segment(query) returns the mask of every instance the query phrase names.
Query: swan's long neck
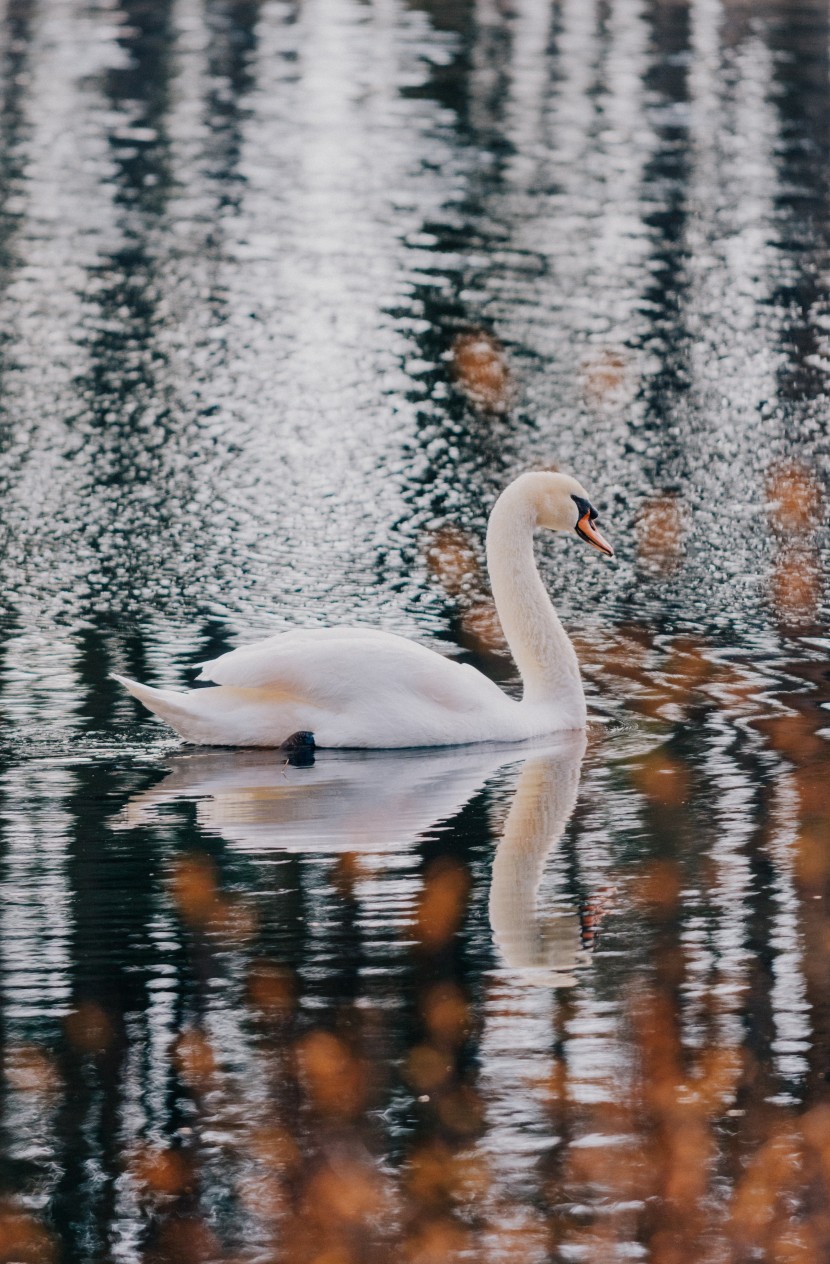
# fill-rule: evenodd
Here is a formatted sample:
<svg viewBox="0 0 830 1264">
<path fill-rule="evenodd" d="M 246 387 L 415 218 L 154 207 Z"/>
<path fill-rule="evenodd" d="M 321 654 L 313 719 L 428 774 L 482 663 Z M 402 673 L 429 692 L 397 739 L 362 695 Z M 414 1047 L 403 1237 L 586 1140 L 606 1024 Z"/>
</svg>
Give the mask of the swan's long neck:
<svg viewBox="0 0 830 1264">
<path fill-rule="evenodd" d="M 487 559 L 493 595 L 503 630 L 523 681 L 524 689 L 523 702 L 530 704 L 554 705 L 571 719 L 574 727 L 584 725 L 586 717 L 584 695 L 575 651 L 551 603 L 537 570 L 533 549 L 533 536 L 537 521 L 537 505 L 520 481 L 506 488 L 491 512 L 487 535 Z"/>
</svg>

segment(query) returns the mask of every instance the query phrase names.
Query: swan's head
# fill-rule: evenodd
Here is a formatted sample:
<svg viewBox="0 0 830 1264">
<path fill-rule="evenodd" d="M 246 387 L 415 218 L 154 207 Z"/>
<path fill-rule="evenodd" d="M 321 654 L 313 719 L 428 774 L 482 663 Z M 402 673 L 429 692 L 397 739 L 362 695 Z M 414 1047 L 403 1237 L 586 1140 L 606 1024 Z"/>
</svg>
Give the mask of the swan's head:
<svg viewBox="0 0 830 1264">
<path fill-rule="evenodd" d="M 535 495 L 538 525 L 545 528 L 564 531 L 575 531 L 584 540 L 609 557 L 613 557 L 614 550 L 598 530 L 597 523 L 598 515 L 584 487 L 574 478 L 562 473 L 542 472 L 528 476 L 535 481 Z"/>
</svg>

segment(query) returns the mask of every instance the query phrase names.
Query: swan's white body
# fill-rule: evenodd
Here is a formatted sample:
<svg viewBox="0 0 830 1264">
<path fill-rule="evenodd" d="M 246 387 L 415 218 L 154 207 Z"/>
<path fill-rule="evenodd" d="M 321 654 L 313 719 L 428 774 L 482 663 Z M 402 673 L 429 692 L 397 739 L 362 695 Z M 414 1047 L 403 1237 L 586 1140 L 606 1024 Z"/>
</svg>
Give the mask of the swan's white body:
<svg viewBox="0 0 830 1264">
<path fill-rule="evenodd" d="M 538 526 L 579 531 L 604 551 L 612 552 L 582 513 L 588 497 L 578 482 L 561 474 L 539 473 L 522 475 L 504 491 L 493 509 L 488 529 L 487 556 L 493 594 L 504 631 L 525 684 L 522 700 L 513 699 L 480 672 L 409 640 L 376 630 L 349 628 L 287 632 L 230 652 L 204 665 L 200 678 L 218 687 L 185 692 L 157 689 L 116 676 L 129 691 L 191 743 L 216 745 L 274 747 L 298 732 L 310 733 L 318 747 L 393 748 L 518 741 L 557 731 L 584 728 L 586 711 L 576 655 L 541 582 L 533 556 L 533 530 Z"/>
</svg>

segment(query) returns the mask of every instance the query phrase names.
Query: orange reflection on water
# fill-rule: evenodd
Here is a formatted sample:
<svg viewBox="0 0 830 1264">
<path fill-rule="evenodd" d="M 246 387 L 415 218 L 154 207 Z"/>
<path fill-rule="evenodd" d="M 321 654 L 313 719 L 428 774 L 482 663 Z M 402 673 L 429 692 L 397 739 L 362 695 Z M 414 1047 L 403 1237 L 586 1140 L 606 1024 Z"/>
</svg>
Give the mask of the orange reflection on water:
<svg viewBox="0 0 830 1264">
<path fill-rule="evenodd" d="M 382 1213 L 387 1202 L 385 1183 L 376 1169 L 356 1151 L 351 1155 L 331 1156 L 313 1175 L 307 1185 L 302 1208 L 319 1235 L 315 1253 L 312 1257 L 315 1261 L 343 1259 L 357 1260 L 361 1238 Z M 355 1234 L 350 1250 L 342 1235 Z"/>
<path fill-rule="evenodd" d="M 3 1057 L 3 1071 L 7 1084 L 16 1091 L 50 1096 L 59 1092 L 63 1086 L 63 1079 L 54 1056 L 37 1045 L 26 1043 L 6 1046 Z"/>
<path fill-rule="evenodd" d="M 804 894 L 822 897 L 830 893 L 830 779 L 827 774 L 827 740 L 818 734 L 824 722 L 824 712 L 812 709 L 788 714 L 761 721 L 757 724 L 772 748 L 783 754 L 792 766 L 792 779 L 798 798 L 798 829 L 793 843 L 795 874 Z"/>
<path fill-rule="evenodd" d="M 388 1173 L 383 1173 L 341 1115 L 327 1119 L 328 1126 L 336 1125 L 336 1132 L 323 1134 L 323 1143 L 311 1157 L 308 1153 L 290 1182 L 272 1184 L 270 1192 L 272 1210 L 278 1213 L 269 1258 L 284 1260 L 289 1264 L 359 1264 L 363 1261 L 379 1261 L 388 1258 L 381 1245 L 392 1236 L 396 1204 L 394 1187 Z"/>
<path fill-rule="evenodd" d="M 435 530 L 430 536 L 424 551 L 429 570 L 449 596 L 457 598 L 460 594 L 480 591 L 483 584 L 482 570 L 471 536 L 460 527 L 448 525 Z"/>
<path fill-rule="evenodd" d="M 174 1046 L 173 1059 L 177 1071 L 185 1084 L 199 1092 L 206 1092 L 214 1085 L 217 1068 L 217 1059 L 210 1041 L 203 1032 L 195 1028 L 188 1028 L 181 1033 Z"/>
<path fill-rule="evenodd" d="M 658 915 L 661 919 L 670 914 L 679 906 L 681 886 L 681 876 L 677 863 L 670 860 L 655 860 L 641 866 L 634 898 L 645 915 L 653 919 Z"/>
<path fill-rule="evenodd" d="M 470 884 L 470 874 L 463 864 L 450 857 L 443 857 L 430 865 L 426 873 L 416 912 L 414 930 L 416 940 L 427 951 L 438 951 L 446 945 L 458 929 L 465 914 Z"/>
<path fill-rule="evenodd" d="M 95 1002 L 85 1000 L 65 1018 L 65 1032 L 70 1043 L 79 1053 L 98 1054 L 105 1052 L 113 1043 L 115 1035 L 111 1020 L 103 1008 Z"/>
<path fill-rule="evenodd" d="M 688 767 L 682 761 L 673 758 L 661 748 L 643 759 L 633 774 L 634 782 L 650 801 L 664 808 L 679 808 L 688 800 L 690 793 L 690 783 Z"/>
<path fill-rule="evenodd" d="M 632 918 L 638 939 L 650 945 L 628 988 L 605 998 L 624 1056 L 587 1053 L 595 1098 L 580 1098 L 579 1065 L 570 1032 L 587 1023 L 579 998 L 592 990 L 586 974 L 558 992 L 533 985 L 532 994 L 507 969 L 488 984 L 485 1004 L 456 962 L 475 889 L 475 866 L 453 853 L 424 861 L 395 946 L 413 977 L 406 1024 L 388 1022 L 388 1010 L 337 1001 L 326 1018 L 306 1000 L 302 970 L 236 945 L 238 995 L 247 1020 L 238 1029 L 253 1034 L 254 1109 L 218 1028 L 186 1027 L 174 1043 L 173 1070 L 193 1112 L 193 1150 L 140 1144 L 124 1160 L 154 1226 L 147 1261 L 283 1260 L 288 1264 L 386 1264 L 392 1260 L 453 1264 L 462 1259 L 618 1258 L 638 1247 L 657 1264 L 744 1264 L 752 1258 L 825 1264 L 830 1237 L 819 1209 L 830 1204 L 830 1144 L 824 1138 L 825 1114 L 773 1106 L 753 1051 L 724 1039 L 725 1025 L 738 1014 L 736 980 L 714 955 L 704 969 L 683 937 L 691 882 L 708 910 L 714 909 L 724 881 L 705 821 L 689 811 L 702 782 L 683 735 L 687 716 L 740 716 L 761 687 L 751 664 L 723 663 L 702 638 L 658 641 L 633 623 L 608 637 L 609 655 L 600 665 L 646 712 L 680 715 L 677 730 L 647 721 L 673 740 L 639 750 L 618 774 L 661 850 L 632 853 L 633 883 L 617 862 L 593 883 L 586 902 L 588 933 L 602 915 Z M 758 727 L 768 749 L 786 751 L 800 810 L 799 834 L 790 841 L 796 892 L 802 900 L 827 890 L 830 864 L 819 817 L 828 815 L 826 744 L 817 732 L 824 713 L 806 709 Z M 214 929 L 216 907 L 228 901 L 213 863 L 193 854 L 177 861 L 169 887 L 196 959 L 227 949 Z M 258 1227 L 256 1245 L 219 1244 L 192 1209 L 211 1182 L 217 1147 L 235 1201 Z M 546 1137 L 533 1164 L 533 1190 L 516 1196 L 501 1163 L 499 1132 L 506 1100 L 537 1120 L 529 1138 Z M 333 905 L 350 916 L 373 869 L 352 853 L 343 853 L 326 869 Z M 505 1062 L 521 1070 L 515 1097 L 499 1097 L 483 1039 L 507 1030 Z M 406 1099 L 395 1161 L 374 1158 L 402 1098 Z M 828 937 L 822 914 L 814 914 L 813 958 L 827 954 Z M 528 1005 L 543 1019 L 525 1048 L 510 1048 L 513 1027 L 528 1040 Z M 697 986 L 692 1019 L 679 1001 L 691 981 Z M 630 898 L 610 900 L 612 876 Z"/>
<path fill-rule="evenodd" d="M 814 529 L 820 520 L 823 510 L 823 494 L 817 475 L 802 463 L 795 461 L 781 461 L 771 466 L 767 474 L 766 489 L 767 508 L 774 529 L 784 535 L 796 534 L 800 536 Z"/>
<path fill-rule="evenodd" d="M 679 673 L 673 680 L 661 669 L 666 655 L 655 653 L 650 630 L 635 624 L 627 624 L 613 629 L 598 626 L 589 633 L 573 630 L 571 634 L 584 674 L 605 689 L 611 686 L 615 692 L 624 694 L 627 706 L 639 714 L 652 717 L 668 714 L 670 718 L 677 719 L 677 708 L 688 700 L 689 687 L 685 675 Z"/>
<path fill-rule="evenodd" d="M 786 755 L 800 768 L 822 761 L 827 751 L 827 743 L 818 733 L 817 716 L 808 712 L 791 710 L 789 712 L 760 720 L 758 726 L 765 735 L 774 749 Z"/>
<path fill-rule="evenodd" d="M 715 708 L 734 717 L 768 714 L 763 693 L 770 683 L 753 663 L 720 658 L 712 646 L 702 639 L 683 635 L 655 646 L 650 629 L 634 624 L 627 624 L 611 630 L 599 627 L 588 636 L 574 631 L 572 636 L 585 675 L 598 683 L 602 690 L 624 696 L 626 708 L 644 716 L 677 723 L 689 718 L 690 712 L 697 707 Z"/>
<path fill-rule="evenodd" d="M 801 1166 L 800 1139 L 791 1124 L 786 1123 L 778 1126 L 750 1159 L 736 1192 L 731 1209 L 730 1233 L 737 1246 L 746 1251 L 755 1252 L 773 1247 L 777 1258 L 787 1230 L 793 1227 L 791 1209 L 788 1205 L 792 1173 Z"/>
<path fill-rule="evenodd" d="M 432 533 L 425 548 L 425 556 L 429 570 L 455 604 L 459 620 L 456 638 L 464 647 L 477 653 L 507 656 L 509 652 L 501 625 L 479 557 L 470 534 L 455 526 L 445 526 Z"/>
<path fill-rule="evenodd" d="M 770 597 L 779 620 L 786 627 L 813 623 L 816 619 L 823 592 L 823 579 L 820 555 L 812 539 L 824 513 L 824 495 L 816 473 L 800 462 L 789 461 L 775 463 L 768 472 L 766 486 L 767 507 L 772 528 L 780 542 L 769 580 Z"/>
<path fill-rule="evenodd" d="M 405 1063 L 404 1073 L 406 1080 L 418 1094 L 428 1094 L 434 1092 L 446 1083 L 453 1073 L 453 1063 L 446 1050 L 435 1047 L 428 1043 L 415 1046 L 410 1052 Z"/>
<path fill-rule="evenodd" d="M 482 654 L 509 656 L 509 649 L 495 605 L 491 597 L 480 597 L 461 615 L 459 639 L 466 648 Z"/>
<path fill-rule="evenodd" d="M 264 1167 L 281 1175 L 290 1175 L 298 1169 L 302 1160 L 301 1152 L 294 1138 L 286 1127 L 274 1123 L 266 1123 L 252 1129 L 248 1139 L 252 1155 Z"/>
<path fill-rule="evenodd" d="M 322 1115 L 351 1120 L 359 1114 L 365 1103 L 368 1092 L 368 1069 L 365 1063 L 351 1050 L 343 1039 L 328 1031 L 316 1030 L 311 1032 L 298 1043 L 295 1051 L 301 1076 L 310 1102 Z"/>
<path fill-rule="evenodd" d="M 184 1215 L 163 1220 L 144 1257 L 143 1264 L 212 1264 L 223 1259 L 222 1247 L 216 1235 L 200 1216 Z"/>
<path fill-rule="evenodd" d="M 637 376 L 630 351 L 623 347 L 600 347 L 591 350 L 583 358 L 580 368 L 580 380 L 583 398 L 595 408 L 613 408 L 629 403 L 637 391 Z"/>
<path fill-rule="evenodd" d="M 511 376 L 505 352 L 495 337 L 483 329 L 457 335 L 451 346 L 451 365 L 454 378 L 472 405 L 482 411 L 498 414 L 506 412 L 510 405 L 513 392 Z"/>
<path fill-rule="evenodd" d="M 278 1023 L 283 1021 L 293 1013 L 296 1005 L 296 980 L 292 972 L 280 964 L 265 960 L 253 962 L 248 975 L 247 986 L 247 994 L 253 1009 L 270 1023 Z"/>
<path fill-rule="evenodd" d="M 667 576 L 675 570 L 683 555 L 685 537 L 688 529 L 686 515 L 682 501 L 677 496 L 661 495 L 646 500 L 640 510 L 636 523 L 637 554 L 640 564 L 646 569 L 660 576 Z"/>
<path fill-rule="evenodd" d="M 426 1028 L 435 1044 L 440 1047 L 451 1048 L 458 1047 L 468 1034 L 470 1027 L 469 1009 L 463 993 L 457 985 L 448 980 L 431 986 L 421 998 L 421 1012 Z"/>
<path fill-rule="evenodd" d="M 10 1208 L 5 1208 L 0 1205 L 0 1264 L 52 1264 L 60 1259 L 59 1247 L 47 1227 L 29 1214 Z"/>
<path fill-rule="evenodd" d="M 808 896 L 814 895 L 819 899 L 830 887 L 830 855 L 828 851 L 828 840 L 827 831 L 809 827 L 800 829 L 795 845 L 794 874 L 800 890 Z"/>
<path fill-rule="evenodd" d="M 450 1264 L 454 1261 L 463 1259 L 473 1245 L 474 1240 L 470 1230 L 448 1217 L 436 1217 L 416 1227 L 405 1243 L 403 1259 L 407 1264 Z"/>
<path fill-rule="evenodd" d="M 182 857 L 172 865 L 170 880 L 170 892 L 182 919 L 192 927 L 204 928 L 213 916 L 218 900 L 217 879 L 215 865 L 208 857 L 201 855 Z"/>
<path fill-rule="evenodd" d="M 127 1160 L 127 1169 L 142 1191 L 150 1196 L 174 1196 L 190 1191 L 194 1177 L 192 1161 L 180 1150 L 148 1146 L 134 1152 Z"/>
<path fill-rule="evenodd" d="M 230 942 L 243 942 L 251 938 L 256 931 L 257 923 L 253 911 L 245 901 L 227 895 L 220 891 L 215 864 L 207 855 L 193 854 L 178 859 L 172 864 L 169 885 L 170 894 L 183 921 L 193 929 L 210 932 Z"/>
<path fill-rule="evenodd" d="M 817 549 L 802 544 L 782 545 L 775 559 L 770 579 L 770 593 L 775 610 L 781 622 L 786 626 L 815 623 L 823 591 L 823 580 L 819 555 Z"/>
<path fill-rule="evenodd" d="M 480 1132 L 484 1113 L 484 1105 L 479 1095 L 472 1086 L 462 1083 L 456 1083 L 448 1090 L 438 1095 L 433 1104 L 437 1121 L 446 1133 L 460 1140 L 471 1138 Z"/>
<path fill-rule="evenodd" d="M 819 760 L 816 765 L 797 769 L 794 775 L 794 780 L 797 787 L 802 823 L 820 822 L 830 828 L 830 779 L 827 774 L 827 766 Z"/>
</svg>

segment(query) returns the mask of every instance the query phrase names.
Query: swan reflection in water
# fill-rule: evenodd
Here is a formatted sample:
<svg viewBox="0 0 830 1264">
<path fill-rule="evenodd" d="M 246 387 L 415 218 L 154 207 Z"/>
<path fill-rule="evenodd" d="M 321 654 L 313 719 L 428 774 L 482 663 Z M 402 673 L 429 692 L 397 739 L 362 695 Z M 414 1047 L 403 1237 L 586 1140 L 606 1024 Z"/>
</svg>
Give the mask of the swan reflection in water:
<svg viewBox="0 0 830 1264">
<path fill-rule="evenodd" d="M 508 967 L 535 982 L 567 987 L 575 982 L 572 971 L 588 963 L 589 953 L 583 946 L 582 911 L 575 907 L 554 912 L 540 907 L 538 896 L 544 869 L 561 839 L 576 803 L 586 739 L 583 733 L 570 734 L 554 748 L 529 756 L 523 764 L 493 861 L 489 913 L 493 937 Z"/>
<path fill-rule="evenodd" d="M 508 968 L 535 982 L 559 986 L 574 984 L 574 970 L 586 964 L 589 954 L 583 946 L 580 911 L 540 909 L 537 897 L 546 863 L 559 842 L 575 806 L 586 740 L 583 732 L 561 734 L 543 746 L 481 746 L 387 752 L 325 751 L 307 767 L 292 766 L 272 751 L 217 750 L 177 755 L 165 780 L 133 797 L 113 822 L 114 828 L 133 828 L 163 821 L 165 807 L 180 801 L 195 802 L 199 827 L 222 838 L 231 849 L 252 853 L 391 853 L 413 848 L 424 836 L 452 820 L 500 770 L 515 767 L 518 777 L 493 861 L 489 911 L 494 940 Z"/>
</svg>

